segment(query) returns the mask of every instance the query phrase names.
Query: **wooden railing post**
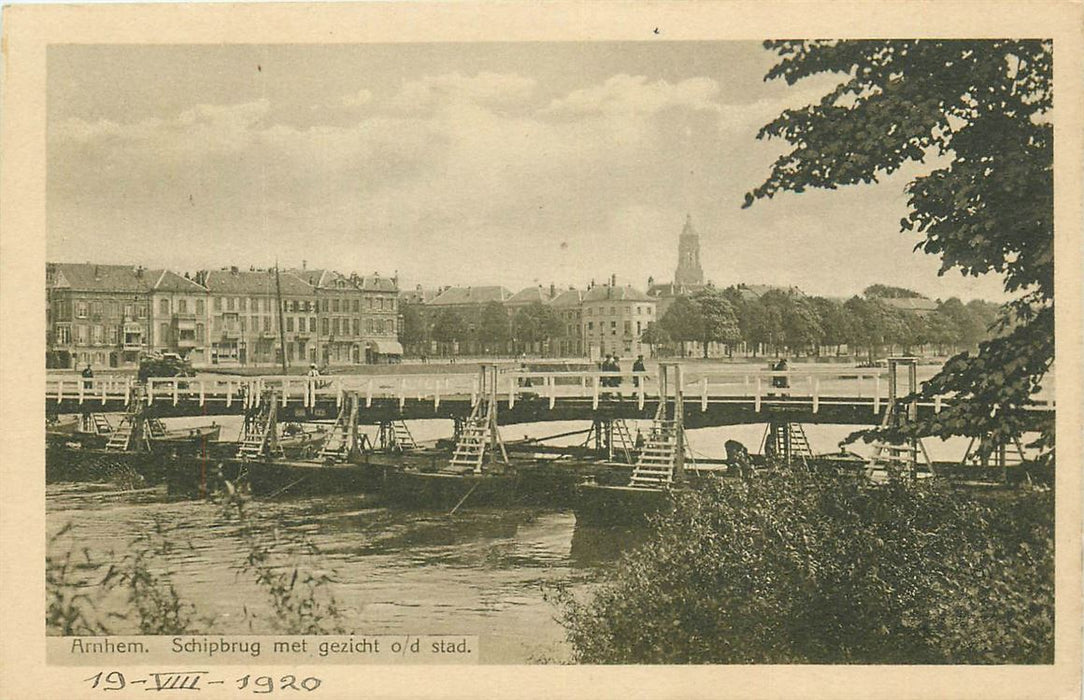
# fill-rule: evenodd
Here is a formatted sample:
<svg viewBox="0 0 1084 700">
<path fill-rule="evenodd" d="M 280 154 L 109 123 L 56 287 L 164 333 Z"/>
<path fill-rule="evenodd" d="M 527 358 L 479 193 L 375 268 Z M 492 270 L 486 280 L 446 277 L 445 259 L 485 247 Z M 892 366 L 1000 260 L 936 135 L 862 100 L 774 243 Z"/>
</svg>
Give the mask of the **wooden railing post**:
<svg viewBox="0 0 1084 700">
<path fill-rule="evenodd" d="M 761 376 L 757 375 L 755 384 L 754 407 L 755 412 L 761 412 L 762 379 Z"/>
<path fill-rule="evenodd" d="M 819 401 L 820 397 L 819 393 L 820 377 L 810 377 L 812 388 L 811 386 L 812 396 L 812 413 L 819 413 Z"/>
<path fill-rule="evenodd" d="M 708 407 L 708 379 L 706 376 L 701 379 L 701 408 L 702 412 L 706 412 Z"/>
<path fill-rule="evenodd" d="M 874 376 L 873 412 L 876 414 L 880 412 L 880 375 L 878 374 Z"/>
<path fill-rule="evenodd" d="M 592 409 L 594 410 L 598 408 L 599 402 L 599 377 L 594 375 L 592 385 Z"/>
</svg>

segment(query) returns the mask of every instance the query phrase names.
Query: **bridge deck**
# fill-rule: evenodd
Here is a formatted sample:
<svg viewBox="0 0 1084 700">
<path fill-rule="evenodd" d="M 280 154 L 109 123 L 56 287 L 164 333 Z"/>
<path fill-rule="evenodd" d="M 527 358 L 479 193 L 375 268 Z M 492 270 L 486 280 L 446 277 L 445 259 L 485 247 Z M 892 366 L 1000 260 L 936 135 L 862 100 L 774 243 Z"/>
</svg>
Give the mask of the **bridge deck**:
<svg viewBox="0 0 1084 700">
<path fill-rule="evenodd" d="M 462 374 L 305 377 L 289 376 L 242 377 L 207 375 L 190 378 L 153 378 L 147 381 L 142 397 L 151 413 L 160 417 L 241 414 L 273 396 L 283 420 L 333 420 L 348 393 L 359 399 L 359 423 L 373 423 L 394 419 L 449 418 L 466 416 L 479 397 L 478 374 Z M 785 411 L 804 423 L 874 424 L 880 421 L 888 402 L 885 370 L 844 368 L 775 371 L 735 368 L 695 374 L 682 388 L 686 424 L 689 428 L 764 422 L 770 412 Z M 500 403 L 499 420 L 504 424 L 561 420 L 590 420 L 597 417 L 651 418 L 658 403 L 658 386 L 650 374 L 583 372 L 514 372 L 501 373 L 497 390 Z M 132 376 L 79 377 L 71 374 L 49 373 L 46 379 L 46 410 L 51 413 L 121 412 L 140 396 Z M 950 396 L 919 404 L 919 414 L 937 412 L 954 400 Z M 1055 410 L 1052 400 L 1031 408 L 1038 414 Z M 773 379 L 786 376 L 788 388 L 773 387 Z M 622 385 L 614 389 L 603 383 L 620 376 Z"/>
</svg>

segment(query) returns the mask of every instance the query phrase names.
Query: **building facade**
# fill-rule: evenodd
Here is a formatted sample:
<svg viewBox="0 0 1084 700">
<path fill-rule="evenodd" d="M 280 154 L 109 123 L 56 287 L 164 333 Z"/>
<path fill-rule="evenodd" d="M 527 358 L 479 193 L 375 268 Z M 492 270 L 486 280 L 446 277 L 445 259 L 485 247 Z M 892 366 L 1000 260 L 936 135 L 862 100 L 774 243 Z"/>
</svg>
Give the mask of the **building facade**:
<svg viewBox="0 0 1084 700">
<path fill-rule="evenodd" d="M 149 292 L 150 324 L 150 347 L 157 351 L 175 353 L 188 360 L 195 366 L 209 363 L 207 348 L 208 309 L 208 290 L 195 281 L 167 270 L 158 272 Z"/>
<path fill-rule="evenodd" d="M 648 324 L 656 320 L 656 301 L 630 285 L 620 286 L 612 284 L 591 287 L 583 295 L 581 303 L 581 327 L 587 353 L 593 360 L 610 353 L 623 357 L 634 357 L 640 354 L 649 355 L 651 347 L 640 342 L 641 336 Z"/>
<path fill-rule="evenodd" d="M 560 357 L 581 357 L 585 355 L 584 338 L 584 325 L 582 321 L 582 307 L 583 291 L 573 288 L 559 292 L 547 303 L 555 310 L 561 324 L 562 331 L 552 342 L 555 354 Z"/>
<path fill-rule="evenodd" d="M 148 349 L 151 336 L 150 291 L 157 273 L 141 267 L 84 263 L 49 263 L 46 270 L 47 318 L 47 366 L 66 368 L 90 366 L 95 369 L 137 367 L 141 353 Z"/>
</svg>

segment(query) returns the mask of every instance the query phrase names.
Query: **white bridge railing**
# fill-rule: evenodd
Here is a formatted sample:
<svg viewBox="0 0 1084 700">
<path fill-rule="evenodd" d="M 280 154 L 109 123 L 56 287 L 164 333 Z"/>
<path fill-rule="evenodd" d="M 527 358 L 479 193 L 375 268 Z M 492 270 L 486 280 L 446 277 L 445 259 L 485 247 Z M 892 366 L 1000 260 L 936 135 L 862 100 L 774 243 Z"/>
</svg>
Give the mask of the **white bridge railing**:
<svg viewBox="0 0 1084 700">
<path fill-rule="evenodd" d="M 444 374 L 269 376 L 249 377 L 217 375 L 147 379 L 142 396 L 148 404 L 194 402 L 202 406 L 211 401 L 240 409 L 259 406 L 270 389 L 281 406 L 300 405 L 309 408 L 332 399 L 340 407 L 346 395 L 356 393 L 367 409 L 376 400 L 395 400 L 402 409 L 408 401 L 431 402 L 435 411 L 445 399 L 470 397 L 472 406 L 480 396 L 479 373 Z M 686 409 L 707 411 L 712 404 L 752 402 L 757 412 L 766 404 L 808 400 L 815 414 L 824 405 L 869 401 L 872 412 L 879 414 L 887 397 L 886 369 L 818 368 L 777 371 L 736 367 L 698 371 L 691 367 L 682 388 Z M 658 397 L 658 384 L 651 373 L 583 371 L 546 372 L 518 369 L 499 372 L 497 394 L 500 402 L 510 408 L 523 398 L 544 399 L 551 410 L 562 400 L 589 400 L 594 409 L 604 400 L 634 400 L 639 408 Z M 73 374 L 48 373 L 46 377 L 46 402 L 73 401 L 88 408 L 119 400 L 128 406 L 138 395 L 138 384 L 133 376 L 107 376 L 84 378 Z M 939 412 L 946 396 L 924 404 Z M 1052 400 L 1045 407 L 1054 408 Z"/>
</svg>

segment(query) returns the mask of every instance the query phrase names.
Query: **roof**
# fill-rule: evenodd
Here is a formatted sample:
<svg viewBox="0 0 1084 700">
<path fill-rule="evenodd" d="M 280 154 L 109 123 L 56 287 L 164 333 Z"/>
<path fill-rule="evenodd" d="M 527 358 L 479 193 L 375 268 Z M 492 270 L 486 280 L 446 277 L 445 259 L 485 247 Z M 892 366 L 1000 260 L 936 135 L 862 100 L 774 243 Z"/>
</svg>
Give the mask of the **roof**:
<svg viewBox="0 0 1084 700">
<path fill-rule="evenodd" d="M 236 271 L 228 270 L 214 270 L 207 272 L 204 284 L 209 292 L 219 294 L 276 294 L 275 270 L 257 271 Z M 278 275 L 282 296 L 311 296 L 314 292 L 314 287 L 290 272 L 283 272 Z"/>
<path fill-rule="evenodd" d="M 153 286 L 153 291 L 192 293 L 206 293 L 207 289 L 195 281 L 168 270 L 163 270 L 158 276 Z"/>
<path fill-rule="evenodd" d="M 369 291 L 390 292 L 394 293 L 398 291 L 398 285 L 395 278 L 385 277 L 376 275 L 370 276 L 362 276 L 354 278 L 354 284 L 360 289 L 364 291 Z"/>
<path fill-rule="evenodd" d="M 476 286 L 472 287 L 448 287 L 436 297 L 427 302 L 428 305 L 441 306 L 481 304 L 494 301 L 499 302 L 504 302 L 512 295 L 504 286 Z"/>
<path fill-rule="evenodd" d="M 801 296 L 807 296 L 796 286 L 785 287 L 757 284 L 759 285 L 749 285 L 741 284 L 736 288 L 741 294 L 743 299 L 747 300 L 756 299 L 762 296 L 769 291 L 776 291 Z"/>
<path fill-rule="evenodd" d="M 312 287 L 317 288 L 326 288 L 332 286 L 335 279 L 342 276 L 330 270 L 320 269 L 302 269 L 290 268 L 287 272 L 305 282 Z"/>
<path fill-rule="evenodd" d="M 403 290 L 399 294 L 399 298 L 405 303 L 425 303 L 435 298 L 441 293 L 441 289 L 427 289 L 415 288 L 417 289 Z"/>
<path fill-rule="evenodd" d="M 601 285 L 589 289 L 583 296 L 582 303 L 605 301 L 609 300 L 616 301 L 656 301 L 630 285 L 619 286 Z"/>
<path fill-rule="evenodd" d="M 930 312 L 935 311 L 938 307 L 937 302 L 926 298 L 881 298 L 880 300 L 890 306 L 904 311 L 923 312 Z"/>
<path fill-rule="evenodd" d="M 657 283 L 650 285 L 647 292 L 648 296 L 655 297 L 671 297 L 692 294 L 710 286 L 706 284 L 680 284 L 672 282 L 666 283 Z"/>
<path fill-rule="evenodd" d="M 551 306 L 558 307 L 578 307 L 583 299 L 583 291 L 576 289 L 570 289 L 559 293 L 548 302 Z"/>
<path fill-rule="evenodd" d="M 545 303 L 551 300 L 547 290 L 545 290 L 540 286 L 528 287 L 521 290 L 505 300 L 505 304 L 513 306 L 534 304 L 535 303 Z"/>
<path fill-rule="evenodd" d="M 147 293 L 161 272 L 130 265 L 110 265 L 86 263 L 56 263 L 54 287 L 82 291 Z"/>
</svg>

